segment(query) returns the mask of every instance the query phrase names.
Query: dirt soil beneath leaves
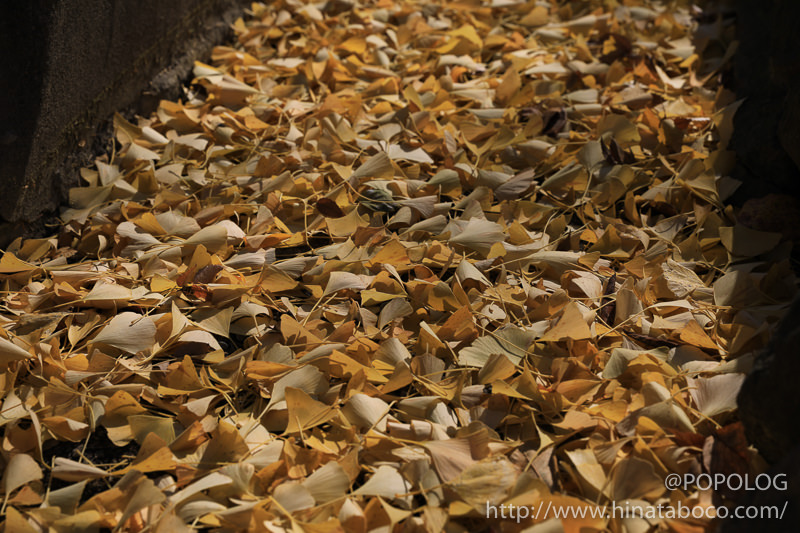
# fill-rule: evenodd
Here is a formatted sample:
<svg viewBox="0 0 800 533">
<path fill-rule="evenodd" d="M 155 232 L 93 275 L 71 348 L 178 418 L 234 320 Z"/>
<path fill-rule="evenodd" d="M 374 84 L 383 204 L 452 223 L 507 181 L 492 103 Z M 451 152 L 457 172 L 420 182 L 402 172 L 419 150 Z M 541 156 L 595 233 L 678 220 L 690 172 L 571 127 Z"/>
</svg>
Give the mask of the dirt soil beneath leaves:
<svg viewBox="0 0 800 533">
<path fill-rule="evenodd" d="M 738 184 L 727 176 L 735 159 L 727 147 L 737 102 L 718 82 L 728 67 L 734 29 L 725 13 L 645 1 L 493 2 L 276 2 L 253 6 L 235 25 L 237 41 L 194 66 L 194 82 L 181 101 L 162 101 L 152 116 L 115 120 L 116 148 L 82 171 L 83 186 L 73 189 L 58 232 L 50 237 L 15 241 L 0 259 L 3 288 L 0 336 L 2 454 L 5 531 L 348 531 L 636 531 L 704 531 L 715 522 L 674 516 L 649 521 L 602 514 L 615 502 L 707 508 L 735 503 L 737 495 L 664 485 L 668 474 L 757 474 L 765 468 L 736 419 L 736 392 L 797 289 L 785 236 L 748 227 L 725 202 Z M 584 517 L 487 515 L 487 507 L 584 509 Z"/>
</svg>

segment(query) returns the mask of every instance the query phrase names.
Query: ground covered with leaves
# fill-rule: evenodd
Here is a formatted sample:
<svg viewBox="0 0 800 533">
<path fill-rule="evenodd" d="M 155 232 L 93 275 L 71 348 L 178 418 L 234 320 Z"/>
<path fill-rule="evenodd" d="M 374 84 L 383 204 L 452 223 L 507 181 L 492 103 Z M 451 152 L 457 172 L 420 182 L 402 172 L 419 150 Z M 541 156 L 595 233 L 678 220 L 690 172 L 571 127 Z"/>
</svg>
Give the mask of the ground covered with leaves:
<svg viewBox="0 0 800 533">
<path fill-rule="evenodd" d="M 741 382 L 796 290 L 786 239 L 744 225 L 724 202 L 735 188 L 727 145 L 736 104 L 719 82 L 732 50 L 729 18 L 681 3 L 593 1 L 553 2 L 375 2 L 279 0 L 257 5 L 236 25 L 237 45 L 215 48 L 210 64 L 196 64 L 193 84 L 182 102 L 162 102 L 153 116 L 116 120 L 116 149 L 82 172 L 85 185 L 72 190 L 57 235 L 13 242 L 0 261 L 3 290 L 0 336 L 2 451 L 5 531 L 314 531 L 703 531 L 709 520 L 576 518 L 486 519 L 486 505 L 596 507 L 622 502 L 697 506 L 724 505 L 726 496 L 692 488 L 665 489 L 668 473 L 757 473 L 762 466 L 735 419 L 735 398 Z"/>
</svg>

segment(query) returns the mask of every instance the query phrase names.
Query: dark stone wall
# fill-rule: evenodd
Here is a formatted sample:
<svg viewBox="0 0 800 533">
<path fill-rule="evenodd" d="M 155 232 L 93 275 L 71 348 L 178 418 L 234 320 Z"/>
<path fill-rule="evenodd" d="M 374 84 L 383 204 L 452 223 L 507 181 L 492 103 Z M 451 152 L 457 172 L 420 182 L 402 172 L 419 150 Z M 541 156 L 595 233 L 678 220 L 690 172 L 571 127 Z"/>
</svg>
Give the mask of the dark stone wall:
<svg viewBox="0 0 800 533">
<path fill-rule="evenodd" d="M 54 213 L 69 187 L 76 183 L 78 167 L 89 162 L 97 131 L 114 111 L 139 103 L 157 102 L 159 97 L 178 97 L 179 83 L 189 74 L 193 60 L 200 58 L 230 33 L 230 24 L 243 9 L 245 0 L 25 0 L 0 2 L 0 188 L 0 247 L 19 234 L 30 232 L 46 213 Z M 151 98 L 141 99 L 142 91 L 149 91 Z"/>
</svg>

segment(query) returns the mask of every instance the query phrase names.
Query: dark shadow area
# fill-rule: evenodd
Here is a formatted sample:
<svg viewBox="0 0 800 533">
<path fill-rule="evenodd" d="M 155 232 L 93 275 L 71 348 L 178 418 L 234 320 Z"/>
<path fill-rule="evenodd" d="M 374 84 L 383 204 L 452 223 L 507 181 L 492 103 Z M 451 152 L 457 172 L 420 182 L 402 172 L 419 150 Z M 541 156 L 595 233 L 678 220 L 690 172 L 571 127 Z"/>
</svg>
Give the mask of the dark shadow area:
<svg viewBox="0 0 800 533">
<path fill-rule="evenodd" d="M 772 193 L 791 195 L 796 198 L 800 197 L 800 92 L 797 87 L 800 80 L 800 46 L 797 39 L 797 24 L 800 19 L 800 2 L 792 0 L 736 0 L 738 48 L 734 60 L 734 89 L 738 98 L 746 98 L 735 115 L 732 147 L 737 155 L 737 166 L 733 177 L 744 181 L 736 196 L 742 201 Z"/>
<path fill-rule="evenodd" d="M 755 229 L 781 232 L 794 241 L 796 259 L 800 232 L 800 113 L 800 46 L 797 39 L 797 23 L 800 19 L 800 3 L 795 0 L 735 0 L 739 46 L 734 59 L 733 89 L 738 99 L 745 99 L 735 115 L 732 148 L 738 157 L 733 177 L 743 182 L 733 199 L 735 203 L 743 206 L 738 220 Z M 746 429 L 748 440 L 771 465 L 769 476 L 784 474 L 788 485 L 786 490 L 751 491 L 745 494 L 739 505 L 773 506 L 785 510 L 782 518 L 729 519 L 722 524 L 721 530 L 728 533 L 759 529 L 772 532 L 796 531 L 800 513 L 800 424 L 800 399 L 796 382 L 800 373 L 800 300 L 791 308 L 767 349 L 759 355 L 739 394 L 739 415 Z"/>
</svg>

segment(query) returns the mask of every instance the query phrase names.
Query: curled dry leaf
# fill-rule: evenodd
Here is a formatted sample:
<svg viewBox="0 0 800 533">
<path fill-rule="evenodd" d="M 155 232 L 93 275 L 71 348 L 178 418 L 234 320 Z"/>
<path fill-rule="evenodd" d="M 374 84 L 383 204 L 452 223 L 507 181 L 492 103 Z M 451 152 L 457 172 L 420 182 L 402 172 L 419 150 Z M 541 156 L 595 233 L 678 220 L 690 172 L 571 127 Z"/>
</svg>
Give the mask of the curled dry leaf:
<svg viewBox="0 0 800 533">
<path fill-rule="evenodd" d="M 3 472 L 2 483 L 6 501 L 8 500 L 12 492 L 30 482 L 42 478 L 43 474 L 36 460 L 27 454 L 15 454 L 8 462 Z"/>
<path fill-rule="evenodd" d="M 93 338 L 93 342 L 109 345 L 129 353 L 134 354 L 152 347 L 154 343 L 157 329 L 153 321 L 149 317 L 130 312 L 124 312 L 114 317 L 101 329 L 99 334 Z"/>
</svg>

